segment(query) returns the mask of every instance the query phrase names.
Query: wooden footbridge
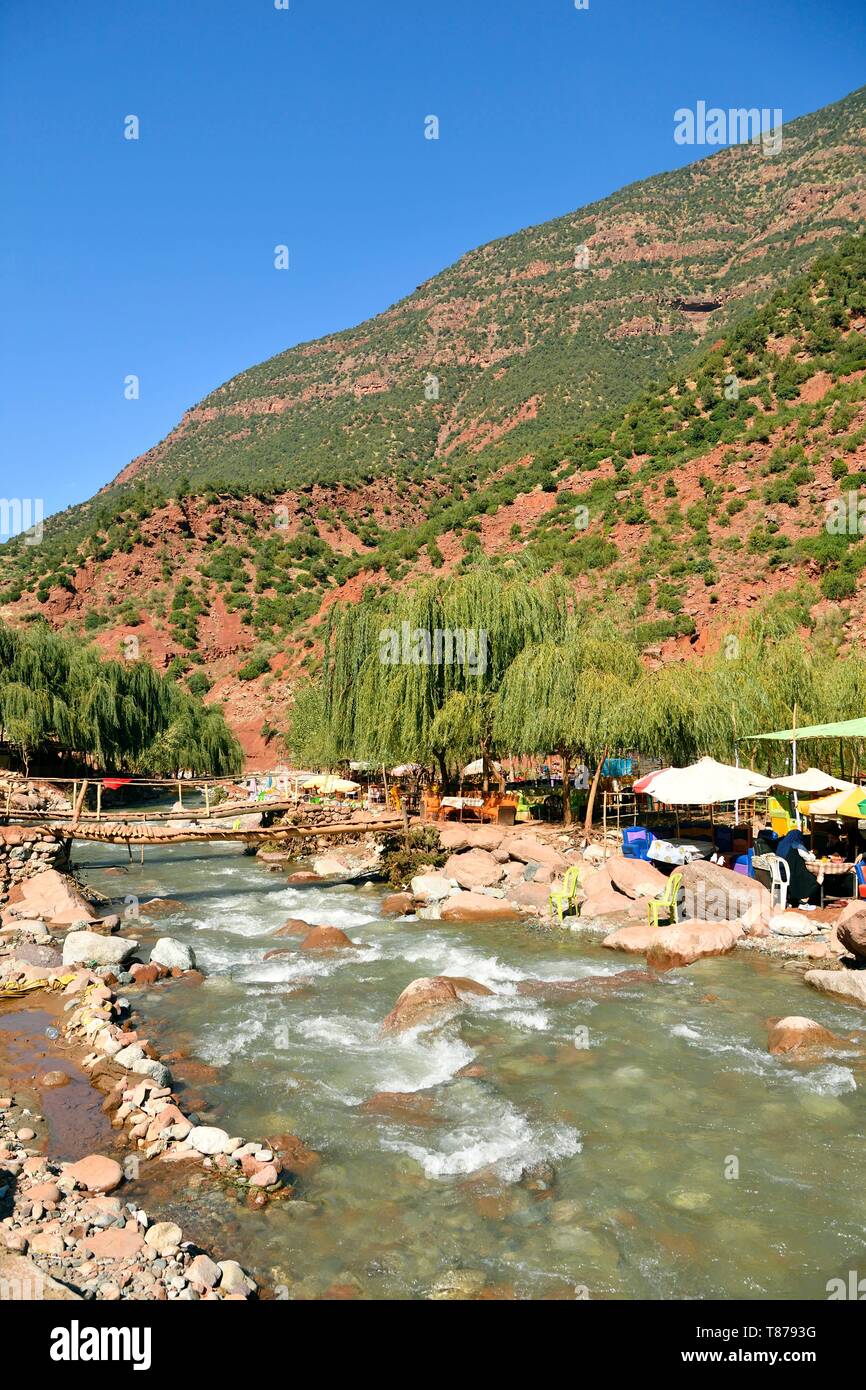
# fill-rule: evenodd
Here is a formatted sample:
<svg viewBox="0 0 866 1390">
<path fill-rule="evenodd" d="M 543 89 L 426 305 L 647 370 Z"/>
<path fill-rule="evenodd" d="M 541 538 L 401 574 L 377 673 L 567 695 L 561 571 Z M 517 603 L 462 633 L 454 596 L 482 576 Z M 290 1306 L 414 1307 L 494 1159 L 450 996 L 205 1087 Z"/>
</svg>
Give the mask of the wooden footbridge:
<svg viewBox="0 0 866 1390">
<path fill-rule="evenodd" d="M 253 845 L 268 841 L 292 842 L 306 839 L 394 833 L 406 829 L 406 817 L 392 811 L 365 812 L 360 808 L 329 807 L 301 802 L 298 798 L 283 794 L 240 797 L 235 779 L 122 781 L 134 795 L 135 787 L 177 789 L 177 806 L 170 810 L 154 808 L 129 810 L 103 807 L 103 788 L 116 792 L 120 779 L 13 779 L 6 785 L 2 819 L 3 824 L 33 828 L 52 838 L 70 841 L 75 839 L 131 846 L 238 841 Z M 20 805 L 22 794 L 33 788 L 46 800 L 53 794 L 54 806 L 28 807 Z M 189 805 L 189 792 L 201 792 L 205 805 Z M 89 791 L 95 792 L 95 809 L 88 809 L 85 804 Z M 291 814 L 287 822 L 274 823 L 276 817 Z M 70 788 L 68 799 L 62 789 Z"/>
</svg>

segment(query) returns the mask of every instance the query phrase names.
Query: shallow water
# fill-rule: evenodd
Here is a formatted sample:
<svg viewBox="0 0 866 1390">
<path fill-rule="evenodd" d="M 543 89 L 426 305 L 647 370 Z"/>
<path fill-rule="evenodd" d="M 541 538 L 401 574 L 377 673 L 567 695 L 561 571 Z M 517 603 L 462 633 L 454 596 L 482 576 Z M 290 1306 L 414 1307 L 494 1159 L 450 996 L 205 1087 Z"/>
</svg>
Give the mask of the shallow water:
<svg viewBox="0 0 866 1390">
<path fill-rule="evenodd" d="M 200 988 L 170 984 L 135 998 L 165 1048 L 179 1044 L 218 1071 L 194 1086 L 213 1120 L 248 1138 L 290 1129 L 323 1154 L 322 1165 L 299 1185 L 298 1195 L 317 1210 L 285 1203 L 254 1212 L 218 1188 L 196 1203 L 199 1226 L 209 1223 L 234 1256 L 292 1297 L 423 1298 L 441 1281 L 505 1298 L 826 1298 L 826 1281 L 865 1264 L 866 1201 L 860 1179 L 866 1067 L 855 1053 L 804 1067 L 768 1055 L 766 1018 L 803 1013 L 846 1035 L 862 1027 L 861 1015 L 809 991 L 797 973 L 764 959 L 710 960 L 656 980 L 610 978 L 636 965 L 572 934 L 527 926 L 470 927 L 378 919 L 379 889 L 291 887 L 234 846 L 150 849 L 143 868 L 115 848 L 80 844 L 77 859 L 89 882 L 117 899 L 167 895 L 186 904 L 141 941 L 168 933 L 192 945 L 208 980 Z M 380 1022 L 409 980 L 434 973 L 468 976 L 496 991 L 467 1005 L 461 1018 L 438 1030 L 383 1037 Z M 289 917 L 342 927 L 359 945 L 354 951 L 319 957 L 299 952 L 296 939 L 267 935 Z M 411 1092 L 409 1105 L 376 1114 L 363 1107 L 377 1092 Z M 521 992 L 521 986 L 566 979 L 587 981 L 578 993 Z M 284 946 L 289 953 L 263 964 L 264 952 Z"/>
</svg>

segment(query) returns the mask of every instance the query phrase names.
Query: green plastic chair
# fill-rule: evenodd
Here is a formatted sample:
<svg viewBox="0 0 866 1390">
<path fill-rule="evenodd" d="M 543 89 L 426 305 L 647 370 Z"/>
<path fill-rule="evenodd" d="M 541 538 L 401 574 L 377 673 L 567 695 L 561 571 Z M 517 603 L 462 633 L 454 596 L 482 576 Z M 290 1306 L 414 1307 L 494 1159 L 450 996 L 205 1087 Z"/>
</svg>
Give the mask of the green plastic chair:
<svg viewBox="0 0 866 1390">
<path fill-rule="evenodd" d="M 551 889 L 549 900 L 551 913 L 557 915 L 560 922 L 562 922 L 565 912 L 575 907 L 575 898 L 580 882 L 580 871 L 578 865 L 572 865 L 565 871 L 562 887 L 558 889 Z"/>
<path fill-rule="evenodd" d="M 664 911 L 672 923 L 678 924 L 678 912 L 677 899 L 683 876 L 681 872 L 675 871 L 669 876 L 665 890 L 660 897 L 647 900 L 648 925 L 658 928 L 659 924 L 659 913 Z"/>
</svg>

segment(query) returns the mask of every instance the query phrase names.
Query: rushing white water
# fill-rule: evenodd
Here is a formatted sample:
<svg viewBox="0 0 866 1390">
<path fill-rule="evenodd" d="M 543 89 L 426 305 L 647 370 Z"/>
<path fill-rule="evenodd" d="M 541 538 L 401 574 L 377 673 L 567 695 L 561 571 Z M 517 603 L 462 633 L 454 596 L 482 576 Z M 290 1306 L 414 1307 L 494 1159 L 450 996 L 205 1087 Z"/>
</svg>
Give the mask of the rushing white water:
<svg viewBox="0 0 866 1390">
<path fill-rule="evenodd" d="M 708 961 L 652 982 L 634 971 L 634 963 L 564 932 L 517 926 L 459 927 L 409 919 L 382 921 L 376 889 L 292 887 L 234 847 L 180 847 L 150 852 L 145 866 L 125 863 L 121 851 L 81 845 L 86 878 L 120 901 L 161 895 L 181 900 L 184 908 L 153 923 L 131 918 L 145 949 L 161 934 L 191 943 L 207 979 L 201 987 L 159 986 L 136 999 L 164 1049 L 177 1044 L 216 1071 L 192 1075 L 189 1086 L 214 1121 L 247 1136 L 292 1130 L 322 1152 L 322 1163 L 297 1189 L 309 1206 L 249 1212 L 218 1188 L 194 1201 L 193 1218 L 224 1232 L 251 1265 L 301 1298 L 323 1294 L 332 1283 L 356 1285 L 365 1298 L 422 1296 L 450 1270 L 524 1297 L 572 1297 L 577 1286 L 604 1297 L 823 1297 L 826 1281 L 855 1264 L 863 1239 L 863 1213 L 854 1174 L 863 1148 L 863 1068 L 859 1054 L 844 1053 L 803 1066 L 767 1053 L 767 1018 L 803 1012 L 841 1034 L 857 1029 L 860 1016 L 808 990 L 797 974 L 771 963 L 735 958 Z M 381 1031 L 381 1021 L 412 978 L 441 974 L 470 977 L 494 993 L 468 997 L 459 1016 L 442 1025 L 399 1034 Z M 333 955 L 301 951 L 298 938 L 270 935 L 289 917 L 343 928 L 355 945 Z"/>
</svg>

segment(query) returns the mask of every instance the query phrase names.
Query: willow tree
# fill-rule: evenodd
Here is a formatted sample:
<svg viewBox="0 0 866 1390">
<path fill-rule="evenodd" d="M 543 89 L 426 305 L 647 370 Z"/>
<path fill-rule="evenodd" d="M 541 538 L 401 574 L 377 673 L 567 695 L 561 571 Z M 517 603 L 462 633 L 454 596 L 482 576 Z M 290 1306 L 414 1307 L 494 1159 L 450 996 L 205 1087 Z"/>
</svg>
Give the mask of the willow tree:
<svg viewBox="0 0 866 1390">
<path fill-rule="evenodd" d="M 726 635 L 715 653 L 706 663 L 715 709 L 714 751 L 721 757 L 731 757 L 739 741 L 759 732 L 816 722 L 822 717 L 819 667 L 802 632 L 795 625 L 793 618 L 782 609 L 777 615 L 770 610 L 758 612 L 737 630 Z M 772 751 L 768 746 L 766 769 L 769 773 Z"/>
<path fill-rule="evenodd" d="M 446 783 L 454 769 L 454 753 L 479 752 L 486 762 L 494 755 L 495 697 L 512 662 L 527 645 L 561 637 L 567 620 L 568 588 L 562 580 L 516 565 L 507 570 L 488 561 L 461 575 L 428 579 L 409 589 L 333 611 L 326 637 L 321 690 L 325 720 L 339 755 L 376 761 L 436 762 Z"/>
<path fill-rule="evenodd" d="M 607 624 L 587 629 L 572 621 L 561 640 L 536 643 L 518 655 L 506 675 L 499 694 L 495 728 L 497 740 L 515 751 L 532 754 L 558 753 L 563 767 L 563 821 L 571 824 L 569 776 L 576 763 L 582 760 L 595 765 L 586 814 L 586 828 L 589 832 L 603 762 L 611 750 L 630 747 L 633 729 L 632 707 L 634 687 L 640 676 L 641 665 L 637 648 Z"/>
<path fill-rule="evenodd" d="M 89 760 L 102 767 L 146 771 L 165 771 L 169 757 L 177 756 L 169 770 L 188 768 L 201 772 L 234 773 L 242 767 L 242 752 L 217 706 L 208 707 L 145 662 L 109 661 L 80 640 L 52 633 L 44 623 L 22 630 L 0 629 L 0 736 L 18 752 L 26 773 L 34 756 L 51 752 Z"/>
<path fill-rule="evenodd" d="M 677 765 L 687 765 L 709 751 L 717 751 L 725 736 L 720 730 L 720 720 L 719 699 L 707 663 L 697 662 L 670 664 L 658 669 L 644 670 L 634 689 L 631 710 L 631 745 L 646 755 Z"/>
<path fill-rule="evenodd" d="M 290 752 L 300 765 L 320 769 L 333 770 L 342 759 L 327 718 L 321 686 L 311 683 L 300 685 L 294 692 L 286 743 Z"/>
<path fill-rule="evenodd" d="M 863 717 L 866 712 L 866 661 L 856 652 L 850 652 L 846 656 L 821 664 L 816 674 L 819 707 L 818 722 L 839 721 Z M 864 760 L 864 740 L 858 739 L 847 743 L 852 758 L 848 767 L 846 757 L 846 741 L 840 739 L 838 745 L 838 764 L 840 776 L 844 778 L 850 773 L 858 780 Z"/>
</svg>

